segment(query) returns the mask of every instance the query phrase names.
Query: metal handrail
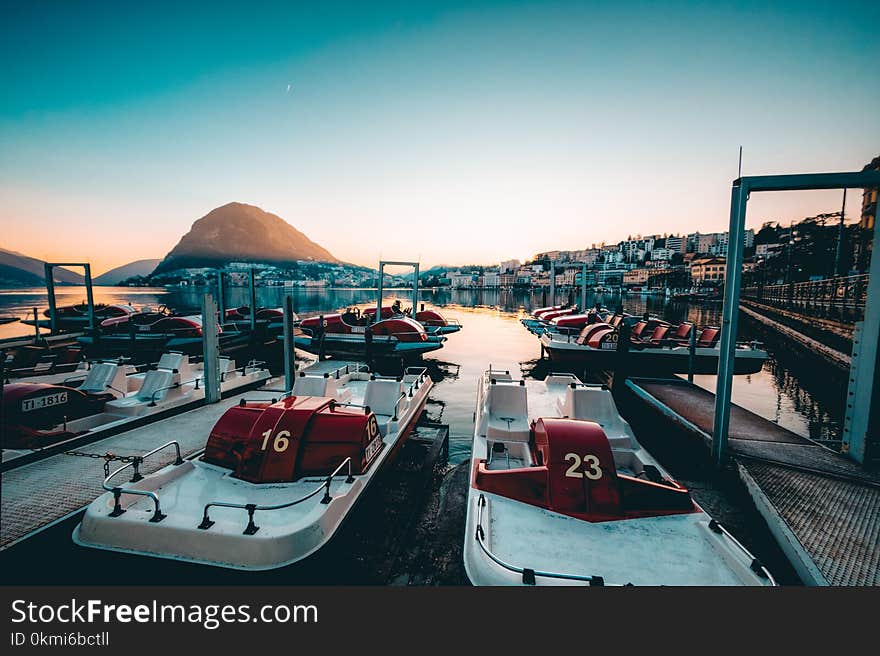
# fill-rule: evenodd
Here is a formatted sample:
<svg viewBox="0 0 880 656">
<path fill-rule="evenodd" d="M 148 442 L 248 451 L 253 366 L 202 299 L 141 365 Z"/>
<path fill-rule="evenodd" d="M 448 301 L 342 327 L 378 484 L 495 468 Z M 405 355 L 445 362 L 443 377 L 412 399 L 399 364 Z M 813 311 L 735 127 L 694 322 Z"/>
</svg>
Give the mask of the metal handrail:
<svg viewBox="0 0 880 656">
<path fill-rule="evenodd" d="M 328 504 L 333 498 L 330 494 L 330 487 L 337 474 L 347 465 L 348 470 L 345 484 L 352 484 L 354 480 L 351 468 L 351 457 L 346 457 L 332 473 L 327 476 L 321 484 L 308 494 L 295 500 L 281 504 L 268 505 L 264 506 L 255 504 L 244 504 L 231 502 L 213 501 L 206 504 L 204 508 L 202 522 L 196 527 L 202 530 L 207 530 L 216 523 L 210 519 L 208 511 L 212 507 L 219 507 L 243 509 L 247 511 L 249 519 L 248 524 L 242 534 L 252 535 L 260 529 L 254 522 L 254 511 L 269 511 L 287 508 L 301 503 L 311 498 L 324 488 L 325 494 L 321 501 L 322 504 Z"/>
<path fill-rule="evenodd" d="M 483 510 L 486 504 L 485 496 L 481 494 L 478 501 L 478 517 L 475 538 L 484 553 L 497 564 L 507 570 L 522 575 L 524 583 L 534 585 L 536 577 L 552 578 L 587 582 L 591 586 L 604 586 L 605 582 L 603 577 L 596 575 L 580 575 L 549 572 L 521 567 L 506 562 L 492 552 L 485 543 L 485 534 L 482 526 Z"/>
<path fill-rule="evenodd" d="M 712 518 L 709 523 L 709 529 L 714 532 L 723 534 L 729 539 L 744 553 L 753 559 L 750 567 L 757 575 L 766 577 L 772 586 L 777 586 L 778 584 L 772 575 L 755 556 L 728 531 L 720 524 Z"/>
<path fill-rule="evenodd" d="M 156 395 L 162 392 L 178 388 L 184 385 L 187 385 L 191 383 L 195 383 L 195 389 L 199 389 L 199 382 L 202 378 L 197 378 L 187 381 L 182 381 L 156 390 L 152 393 L 150 402 L 148 405 L 153 408 L 156 404 Z"/>
<path fill-rule="evenodd" d="M 109 516 L 118 517 L 127 511 L 121 507 L 120 499 L 122 494 L 130 494 L 149 497 L 153 500 L 155 507 L 153 517 L 148 521 L 156 523 L 167 517 L 161 513 L 159 498 L 154 492 L 129 488 L 123 488 L 118 486 L 110 487 L 108 482 L 127 467 L 134 467 L 134 473 L 130 482 L 134 483 L 144 478 L 139 471 L 140 464 L 147 458 L 171 445 L 175 445 L 176 453 L 176 458 L 173 464 L 177 466 L 183 464 L 179 442 L 176 440 L 172 440 L 141 456 L 137 456 L 108 475 L 102 483 L 102 488 L 114 494 L 114 508 Z"/>
</svg>

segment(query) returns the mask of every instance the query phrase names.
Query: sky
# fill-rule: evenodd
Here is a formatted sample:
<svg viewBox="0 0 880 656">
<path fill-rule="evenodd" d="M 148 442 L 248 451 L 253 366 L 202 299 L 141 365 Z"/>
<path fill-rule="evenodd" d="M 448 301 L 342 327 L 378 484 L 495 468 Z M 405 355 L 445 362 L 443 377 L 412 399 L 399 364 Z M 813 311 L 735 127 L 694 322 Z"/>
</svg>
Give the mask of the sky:
<svg viewBox="0 0 880 656">
<path fill-rule="evenodd" d="M 42 259 L 91 262 L 96 273 L 138 259 L 163 257 L 198 218 L 231 200 L 254 204 L 279 215 L 343 260 L 375 267 L 379 259 L 420 259 L 424 268 L 437 264 L 490 263 L 553 249 L 577 249 L 634 235 L 726 230 L 732 179 L 737 178 L 738 148 L 743 147 L 743 175 L 858 170 L 880 152 L 880 2 L 455 2 L 187 3 L 29 2 L 3 5 L 0 35 L 0 246 Z M 752 196 L 746 225 L 789 220 L 840 209 L 841 191 Z M 846 214 L 856 220 L 861 194 L 849 191 Z"/>
</svg>

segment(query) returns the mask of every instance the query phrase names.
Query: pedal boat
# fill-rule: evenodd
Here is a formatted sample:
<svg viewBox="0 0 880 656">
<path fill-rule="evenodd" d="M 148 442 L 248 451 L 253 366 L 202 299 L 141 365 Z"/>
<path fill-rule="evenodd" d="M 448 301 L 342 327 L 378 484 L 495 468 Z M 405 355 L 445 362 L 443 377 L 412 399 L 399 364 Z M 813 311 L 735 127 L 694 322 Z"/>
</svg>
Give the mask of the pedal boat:
<svg viewBox="0 0 880 656">
<path fill-rule="evenodd" d="M 290 397 L 246 401 L 228 410 L 214 426 L 202 455 L 169 465 L 146 477 L 126 482 L 121 467 L 103 482 L 106 492 L 90 505 L 72 537 L 82 546 L 242 570 L 269 570 L 297 562 L 316 552 L 331 539 L 384 465 L 391 461 L 416 424 L 433 384 L 424 368 L 408 368 L 402 377 L 388 378 L 371 375 L 364 367 L 347 365 L 331 373 L 300 373 Z"/>
<path fill-rule="evenodd" d="M 676 585 L 696 586 L 775 585 L 773 577 L 740 543 L 708 515 L 637 442 L 629 425 L 618 413 L 610 392 L 602 386 L 585 384 L 572 375 L 551 374 L 543 381 L 513 381 L 508 371 L 490 370 L 483 375 L 478 392 L 464 547 L 464 563 L 468 577 L 474 585 Z"/>
<path fill-rule="evenodd" d="M 8 461 L 31 450 L 43 448 L 75 437 L 118 429 L 125 424 L 203 399 L 204 395 L 204 371 L 202 362 L 194 363 L 184 353 L 168 352 L 152 368 L 139 372 L 136 367 L 122 361 L 90 362 L 87 369 L 79 371 L 56 383 L 29 379 L 4 386 L 2 402 L 3 462 Z M 264 364 L 254 361 L 237 368 L 234 361 L 220 357 L 219 364 L 221 393 L 253 386 L 271 376 Z"/>
<path fill-rule="evenodd" d="M 595 323 L 586 326 L 577 334 L 545 331 L 539 338 L 542 347 L 552 361 L 571 366 L 587 367 L 594 371 L 614 370 L 617 366 L 620 356 L 618 352 L 619 328 L 608 323 Z M 641 375 L 658 374 L 687 373 L 690 367 L 690 347 L 687 339 L 668 338 L 664 337 L 672 327 L 666 323 L 657 321 L 653 329 L 647 328 L 649 337 L 641 338 L 634 333 L 640 325 L 651 323 L 642 321 L 633 326 L 634 335 L 631 339 L 626 359 L 626 365 L 628 373 Z M 720 328 L 706 325 L 695 338 L 693 366 L 695 374 L 716 374 L 718 369 Z M 758 373 L 769 356 L 758 342 L 737 343 L 734 356 L 734 374 L 739 375 Z M 688 328 L 694 330 L 693 325 L 686 322 L 676 327 L 676 331 Z"/>
<path fill-rule="evenodd" d="M 424 303 L 421 310 L 416 312 L 415 321 L 421 324 L 429 335 L 445 335 L 459 332 L 463 327 L 457 319 L 448 319 L 439 312 L 432 309 L 424 309 Z M 395 317 L 412 317 L 412 308 L 405 308 L 399 313 L 395 312 L 392 306 L 383 306 L 381 314 L 383 320 Z M 360 313 L 374 320 L 376 315 L 376 307 L 366 307 Z"/>
<path fill-rule="evenodd" d="M 375 322 L 366 314 L 361 314 L 358 308 L 353 308 L 345 313 L 336 313 L 306 318 L 299 322 L 299 331 L 293 338 L 296 347 L 316 355 L 331 355 L 336 358 L 352 358 L 356 359 L 385 358 L 416 359 L 429 352 L 442 348 L 446 336 L 429 334 L 421 324 L 409 317 L 397 316 Z"/>
</svg>

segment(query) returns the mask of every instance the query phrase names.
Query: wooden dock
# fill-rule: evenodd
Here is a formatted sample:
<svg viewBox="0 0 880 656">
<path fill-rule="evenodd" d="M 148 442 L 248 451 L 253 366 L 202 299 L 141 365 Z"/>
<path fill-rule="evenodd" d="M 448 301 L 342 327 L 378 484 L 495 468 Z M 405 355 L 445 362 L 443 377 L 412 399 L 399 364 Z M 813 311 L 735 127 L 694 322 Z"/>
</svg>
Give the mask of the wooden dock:
<svg viewBox="0 0 880 656">
<path fill-rule="evenodd" d="M 732 403 L 728 444 L 730 456 L 741 479 L 777 541 L 804 583 L 812 585 L 836 585 L 851 586 L 880 585 L 880 474 L 867 471 L 849 459 Z M 626 390 L 640 403 L 661 417 L 667 424 L 699 438 L 708 446 L 712 438 L 715 396 L 711 392 L 680 379 L 636 379 L 626 380 Z"/>
</svg>

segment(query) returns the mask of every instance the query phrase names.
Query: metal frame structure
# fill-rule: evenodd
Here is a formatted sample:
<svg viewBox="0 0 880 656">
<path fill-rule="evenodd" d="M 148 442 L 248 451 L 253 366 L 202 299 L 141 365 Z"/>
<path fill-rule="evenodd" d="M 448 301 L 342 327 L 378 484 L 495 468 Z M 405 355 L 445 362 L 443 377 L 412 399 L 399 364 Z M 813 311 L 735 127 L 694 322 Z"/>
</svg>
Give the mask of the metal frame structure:
<svg viewBox="0 0 880 656">
<path fill-rule="evenodd" d="M 385 265 L 392 266 L 408 266 L 413 268 L 414 272 L 413 280 L 412 305 L 412 318 L 414 319 L 417 312 L 418 303 L 419 281 L 419 262 L 395 261 L 386 261 L 382 260 L 379 262 L 378 279 L 378 290 L 376 318 L 377 322 L 381 320 L 382 298 L 383 291 L 384 269 Z"/>
<path fill-rule="evenodd" d="M 716 466 L 721 467 L 725 463 L 730 415 L 730 408 L 742 271 L 744 227 L 747 203 L 751 192 L 862 188 L 880 186 L 880 172 L 876 171 L 758 176 L 745 176 L 734 180 L 732 186 L 728 246 L 722 315 L 722 325 L 716 393 L 712 446 L 712 456 Z M 874 241 L 875 248 L 871 263 L 865 315 L 861 328 L 858 367 L 854 363 L 850 373 L 850 392 L 847 398 L 848 412 L 852 410 L 852 421 L 848 421 L 844 441 L 849 447 L 849 455 L 860 462 L 865 462 L 869 437 L 869 418 L 877 413 L 878 396 L 874 384 L 880 334 L 880 259 L 877 255 L 878 238 L 875 230 Z M 874 425 L 870 429 L 876 432 L 878 427 Z"/>
<path fill-rule="evenodd" d="M 44 262 L 45 279 L 47 291 L 50 319 L 50 334 L 56 334 L 57 322 L 56 318 L 57 308 L 55 296 L 55 287 L 53 273 L 54 267 L 82 267 L 84 272 L 89 318 L 89 330 L 95 329 L 94 306 L 93 288 L 89 263 L 56 263 Z"/>
</svg>

